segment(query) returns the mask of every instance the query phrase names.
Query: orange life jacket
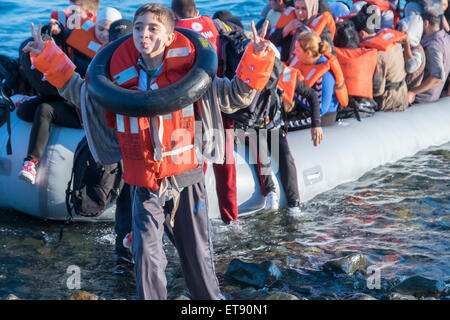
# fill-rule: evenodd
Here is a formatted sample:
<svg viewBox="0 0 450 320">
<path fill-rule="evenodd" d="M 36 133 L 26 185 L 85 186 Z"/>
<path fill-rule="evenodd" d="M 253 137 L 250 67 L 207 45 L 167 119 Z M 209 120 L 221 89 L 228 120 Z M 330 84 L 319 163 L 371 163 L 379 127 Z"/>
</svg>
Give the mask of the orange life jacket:
<svg viewBox="0 0 450 320">
<path fill-rule="evenodd" d="M 334 47 L 344 77 L 346 86 L 348 91 L 348 95 L 369 98 L 373 99 L 373 76 L 377 63 L 377 50 L 364 48 L 354 48 L 356 49 Z"/>
<path fill-rule="evenodd" d="M 291 61 L 290 66 L 295 68 L 299 70 L 304 82 L 311 88 L 324 74 L 330 70 L 332 72 L 336 82 L 335 86 L 334 91 L 339 102 L 344 107 L 348 105 L 348 94 L 342 70 L 336 57 L 331 53 L 327 53 L 323 55 L 326 57 L 327 61 L 320 63 L 312 65 L 306 65 L 295 56 L 293 60 Z"/>
<path fill-rule="evenodd" d="M 312 29 L 320 36 L 327 25 L 330 29 L 332 36 L 333 40 L 336 29 L 335 22 L 333 16 L 328 12 L 324 12 L 324 13 L 311 20 L 308 25 Z M 283 12 L 277 22 L 275 28 L 278 29 L 284 28 L 291 21 L 296 18 L 295 11 L 295 7 L 287 7 Z M 289 35 L 294 35 L 295 31 L 291 31 Z"/>
<path fill-rule="evenodd" d="M 194 143 L 195 127 L 194 106 L 192 105 L 177 111 L 163 115 L 149 118 L 145 117 L 132 117 L 106 112 L 107 122 L 110 127 L 116 128 L 117 134 L 123 157 L 124 171 L 124 180 L 131 185 L 149 188 L 153 190 L 159 189 L 159 180 L 165 177 L 177 175 L 181 173 L 198 167 L 198 162 L 195 153 Z M 181 79 L 192 67 L 195 57 L 195 50 L 191 42 L 180 33 L 175 32 L 176 37 L 173 43 L 166 49 L 164 61 L 161 72 L 151 84 L 149 88 L 154 89 L 165 87 Z M 133 44 L 133 37 L 123 43 L 112 56 L 110 67 L 111 80 L 123 88 L 138 90 L 139 76 L 139 70 L 137 66 L 137 61 L 140 55 Z"/>
<path fill-rule="evenodd" d="M 185 19 L 180 19 L 175 21 L 175 26 L 189 29 L 195 31 L 199 33 L 209 40 L 217 52 L 218 48 L 218 43 L 220 40 L 219 33 L 214 24 L 213 20 L 208 16 L 197 16 L 197 17 Z"/>
<path fill-rule="evenodd" d="M 309 26 L 317 33 L 315 34 L 321 35 L 326 26 L 327 27 L 328 27 L 331 33 L 331 38 L 333 41 L 335 34 L 336 30 L 336 26 L 335 21 L 331 13 L 327 11 L 325 11 L 325 12 L 318 16 L 310 22 Z"/>
<path fill-rule="evenodd" d="M 386 51 L 393 47 L 396 43 L 401 42 L 407 39 L 407 34 L 399 31 L 387 28 L 384 28 L 379 31 L 375 37 L 366 40 L 361 43 L 361 47 L 372 48 L 383 51 Z"/>
<path fill-rule="evenodd" d="M 67 38 L 66 43 L 70 46 L 88 57 L 92 59 L 95 56 L 102 46 L 102 44 L 96 39 L 95 34 L 95 24 L 89 20 L 84 23 L 80 29 L 74 29 L 71 33 L 69 37 Z M 71 58 L 73 61 L 73 56 Z"/>
<path fill-rule="evenodd" d="M 366 2 L 370 4 L 376 5 L 380 10 L 381 12 L 392 11 L 394 15 L 394 28 L 400 19 L 399 13 L 397 11 L 394 5 L 390 2 L 386 0 L 363 0 Z M 361 0 L 353 0 L 353 3 L 360 1 Z"/>
<path fill-rule="evenodd" d="M 279 79 L 277 86 L 283 90 L 282 100 L 283 102 L 292 103 L 293 101 L 295 92 L 296 84 L 297 79 L 300 77 L 300 73 L 298 69 L 284 65 L 284 68 L 282 73 Z"/>
<path fill-rule="evenodd" d="M 287 7 L 280 16 L 275 26 L 276 29 L 281 29 L 285 27 L 291 20 L 296 19 L 295 10 L 295 8 L 293 7 Z M 295 34 L 294 33 L 293 30 L 290 34 L 291 35 Z"/>
<path fill-rule="evenodd" d="M 175 21 L 175 26 L 189 29 L 197 32 L 201 34 L 211 42 L 217 53 L 218 59 L 220 62 L 222 59 L 222 47 L 219 33 L 217 29 L 214 24 L 213 20 L 208 16 L 198 16 L 194 18 L 184 19 L 180 19 Z M 222 76 L 223 66 L 218 65 L 217 75 Z"/>
</svg>

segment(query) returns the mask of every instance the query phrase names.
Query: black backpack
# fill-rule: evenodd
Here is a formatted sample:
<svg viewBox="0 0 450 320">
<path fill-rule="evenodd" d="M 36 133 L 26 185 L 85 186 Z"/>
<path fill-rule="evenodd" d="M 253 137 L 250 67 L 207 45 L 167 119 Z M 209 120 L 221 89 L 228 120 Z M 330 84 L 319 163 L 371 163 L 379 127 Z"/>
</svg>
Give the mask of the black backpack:
<svg viewBox="0 0 450 320">
<path fill-rule="evenodd" d="M 278 82 L 284 68 L 280 60 L 276 59 L 270 78 L 266 86 L 262 91 L 257 93 L 257 95 L 249 107 L 241 109 L 234 113 L 224 115 L 235 121 L 235 126 L 245 128 L 264 128 L 271 122 L 275 127 L 282 123 L 283 108 L 281 99 L 283 91 L 277 87 Z M 215 19 L 214 22 L 219 32 L 222 48 L 222 60 L 218 63 L 223 66 L 223 75 L 229 79 L 233 78 L 248 43 L 252 41 L 246 36 L 244 32 L 237 30 L 228 31 L 222 24 Z"/>
<path fill-rule="evenodd" d="M 122 177 L 123 170 L 121 162 L 109 165 L 103 165 L 96 163 L 89 149 L 85 136 L 79 143 L 75 152 L 72 173 L 66 192 L 66 205 L 68 213 L 73 218 L 73 211 L 78 215 L 88 217 L 96 217 L 101 215 L 109 205 L 117 199 L 124 185 Z"/>
</svg>

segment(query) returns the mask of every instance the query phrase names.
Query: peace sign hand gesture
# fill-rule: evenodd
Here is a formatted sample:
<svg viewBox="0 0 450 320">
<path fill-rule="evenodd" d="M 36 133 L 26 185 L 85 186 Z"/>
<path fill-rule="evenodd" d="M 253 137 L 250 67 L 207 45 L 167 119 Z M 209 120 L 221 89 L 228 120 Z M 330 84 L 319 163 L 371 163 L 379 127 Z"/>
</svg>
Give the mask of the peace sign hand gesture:
<svg viewBox="0 0 450 320">
<path fill-rule="evenodd" d="M 255 54 L 261 55 L 265 55 L 269 52 L 270 48 L 270 41 L 265 39 L 265 34 L 266 36 L 267 29 L 269 22 L 268 20 L 265 20 L 264 24 L 261 31 L 260 35 L 258 35 L 255 26 L 254 21 L 251 21 L 251 26 L 253 34 L 254 46 L 254 50 Z"/>
<path fill-rule="evenodd" d="M 44 42 L 42 38 L 41 31 L 42 26 L 40 23 L 38 26 L 37 34 L 35 31 L 33 22 L 32 24 L 31 22 L 31 29 L 32 33 L 33 41 L 28 42 L 26 46 L 23 48 L 23 52 L 27 52 L 25 53 L 31 52 L 37 55 L 39 55 L 43 51 L 45 47 Z"/>
</svg>

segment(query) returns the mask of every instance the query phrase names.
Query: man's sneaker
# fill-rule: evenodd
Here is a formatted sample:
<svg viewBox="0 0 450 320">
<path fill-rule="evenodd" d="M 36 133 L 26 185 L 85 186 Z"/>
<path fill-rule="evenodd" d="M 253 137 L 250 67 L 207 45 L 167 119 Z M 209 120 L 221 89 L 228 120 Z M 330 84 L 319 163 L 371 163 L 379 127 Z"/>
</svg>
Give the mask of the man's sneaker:
<svg viewBox="0 0 450 320">
<path fill-rule="evenodd" d="M 27 183 L 34 184 L 36 179 L 36 168 L 39 162 L 38 160 L 34 159 L 27 161 L 24 162 L 24 165 L 18 176 L 20 180 L 22 180 Z"/>
<path fill-rule="evenodd" d="M 268 193 L 266 197 L 266 202 L 265 206 L 264 211 L 270 212 L 277 211 L 279 208 L 279 202 L 277 194 L 274 192 L 272 191 Z"/>
<path fill-rule="evenodd" d="M 303 216 L 304 214 L 301 210 L 299 206 L 295 206 L 293 207 L 289 207 L 288 210 L 288 216 L 297 218 Z"/>
</svg>

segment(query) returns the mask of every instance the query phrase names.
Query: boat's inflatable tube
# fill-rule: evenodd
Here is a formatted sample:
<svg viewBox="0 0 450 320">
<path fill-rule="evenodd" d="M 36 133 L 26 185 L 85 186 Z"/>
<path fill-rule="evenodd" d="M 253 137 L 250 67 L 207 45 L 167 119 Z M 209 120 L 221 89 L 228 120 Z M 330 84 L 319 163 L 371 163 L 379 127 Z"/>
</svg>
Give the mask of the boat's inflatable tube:
<svg viewBox="0 0 450 320">
<path fill-rule="evenodd" d="M 216 53 L 210 42 L 205 38 L 192 30 L 181 28 L 174 29 L 186 36 L 193 44 L 196 50 L 195 61 L 190 71 L 179 81 L 166 87 L 151 91 L 147 91 L 139 92 L 122 88 L 116 85 L 110 80 L 109 73 L 109 62 L 113 54 L 122 43 L 132 35 L 125 36 L 113 42 L 100 51 L 93 59 L 88 68 L 86 79 L 89 95 L 94 101 L 109 111 L 119 114 L 135 117 L 150 117 L 165 114 L 179 110 L 191 104 L 199 99 L 206 91 L 209 87 L 216 73 L 218 62 Z"/>
<path fill-rule="evenodd" d="M 18 174 L 22 167 L 27 150 L 32 124 L 21 120 L 16 116 L 16 112 L 11 112 L 12 142 L 12 154 L 8 156 L 6 148 L 8 137 L 6 124 L 0 128 L 0 209 L 15 210 L 43 219 L 64 221 L 67 217 L 67 212 L 65 202 L 65 190 L 70 179 L 75 149 L 84 135 L 84 130 L 56 126 L 52 124 L 48 143 L 40 163 L 39 169 L 36 177 L 37 181 L 34 185 L 28 184 L 18 179 Z M 114 220 L 115 204 L 97 218 L 90 218 L 78 216 L 74 216 L 74 221 L 110 221 Z"/>
<path fill-rule="evenodd" d="M 441 145 L 450 141 L 450 98 L 446 98 L 434 103 L 415 105 L 402 112 L 377 112 L 372 118 L 364 118 L 360 123 L 354 119 L 347 119 L 331 127 L 324 128 L 324 141 L 319 147 L 313 147 L 309 130 L 302 130 L 288 133 L 290 147 L 297 170 L 300 195 L 302 202 L 308 201 L 320 193 L 326 192 L 340 184 L 356 180 L 368 171 L 382 165 L 400 160 L 428 147 Z M 6 125 L 0 128 L 0 210 L 4 208 L 16 210 L 38 217 L 51 220 L 64 220 L 67 216 L 65 205 L 65 192 L 71 173 L 74 152 L 78 143 L 84 135 L 83 130 L 52 126 L 48 145 L 42 158 L 35 185 L 26 184 L 17 178 L 26 154 L 31 124 L 18 119 L 13 111 L 11 114 L 13 155 L 7 155 L 6 148 L 8 137 Z M 237 199 L 240 216 L 262 209 L 264 205 L 264 198 L 253 165 L 249 163 L 248 149 L 243 145 L 237 145 L 235 151 L 237 178 Z M 214 174 L 210 164 L 206 173 L 206 190 L 208 190 L 208 205 L 210 218 L 220 219 Z M 273 177 L 280 199 L 280 206 L 286 206 L 286 198 L 280 182 L 276 159 L 272 156 Z M 114 208 L 112 207 L 96 219 L 76 217 L 76 220 L 114 220 Z"/>
<path fill-rule="evenodd" d="M 444 98 L 434 103 L 420 104 L 415 104 L 403 112 L 377 112 L 372 118 L 364 118 L 360 123 L 355 119 L 346 119 L 330 127 L 323 128 L 324 134 L 324 140 L 318 147 L 314 147 L 311 140 L 310 130 L 301 130 L 288 133 L 289 146 L 296 164 L 301 202 L 305 202 L 312 199 L 319 194 L 332 189 L 341 184 L 357 180 L 367 172 L 379 166 L 397 161 L 405 157 L 412 156 L 423 149 L 444 144 L 450 142 L 450 98 Z M 235 149 L 237 180 L 237 201 L 240 216 L 260 210 L 264 207 L 265 201 L 253 166 L 248 164 L 248 149 L 238 145 Z M 219 207 L 216 194 L 216 186 L 212 166 L 208 166 L 206 174 L 206 188 L 208 195 L 209 216 L 220 220 Z M 277 163 L 272 154 L 272 175 L 280 201 L 280 207 L 287 206 L 287 201 L 282 187 Z"/>
</svg>

